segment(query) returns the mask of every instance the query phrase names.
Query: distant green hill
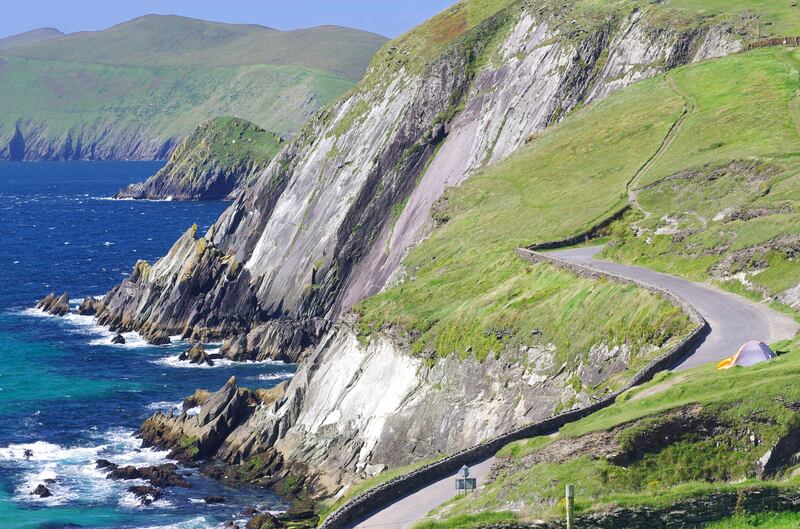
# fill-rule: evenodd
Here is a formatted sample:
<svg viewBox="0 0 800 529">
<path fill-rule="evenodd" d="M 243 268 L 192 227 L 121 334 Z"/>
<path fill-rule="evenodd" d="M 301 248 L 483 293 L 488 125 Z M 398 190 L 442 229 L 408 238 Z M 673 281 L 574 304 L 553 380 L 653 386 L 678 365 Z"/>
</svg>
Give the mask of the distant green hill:
<svg viewBox="0 0 800 529">
<path fill-rule="evenodd" d="M 265 167 L 281 147 L 283 142 L 280 137 L 245 120 L 228 117 L 219 117 L 202 124 L 176 148 L 167 164 L 155 175 L 144 182 L 132 184 L 115 195 L 116 198 L 194 200 L 206 200 L 225 199 Z"/>
<path fill-rule="evenodd" d="M 60 30 L 53 28 L 41 28 L 14 35 L 0 39 L 0 50 L 5 50 L 17 47 L 30 45 L 59 37 L 65 35 Z"/>
<path fill-rule="evenodd" d="M 387 39 L 364 31 L 329 26 L 291 31 L 279 31 L 261 26 L 224 24 L 170 16 L 149 15 L 102 31 L 77 33 L 0 51 L 0 159 L 163 159 L 178 142 L 204 121 L 222 115 L 241 117 L 284 136 L 293 133 L 312 113 L 349 89 L 365 70 L 371 56 Z"/>
</svg>

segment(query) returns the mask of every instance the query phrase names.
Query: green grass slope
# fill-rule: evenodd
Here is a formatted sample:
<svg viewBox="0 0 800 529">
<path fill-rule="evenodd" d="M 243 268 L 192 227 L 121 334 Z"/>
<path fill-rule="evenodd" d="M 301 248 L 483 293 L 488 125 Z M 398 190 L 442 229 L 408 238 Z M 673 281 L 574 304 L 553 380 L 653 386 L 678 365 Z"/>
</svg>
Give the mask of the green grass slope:
<svg viewBox="0 0 800 529">
<path fill-rule="evenodd" d="M 491 482 L 478 494 L 466 499 L 457 499 L 442 507 L 437 516 L 444 520 L 424 522 L 423 527 L 448 527 L 450 518 L 469 521 L 463 526 L 482 525 L 482 518 L 490 513 L 522 520 L 557 518 L 563 516 L 562 498 L 565 483 L 575 483 L 577 492 L 576 509 L 579 514 L 619 506 L 645 506 L 665 507 L 679 500 L 709 493 L 762 486 L 795 487 L 799 485 L 795 464 L 790 461 L 774 475 L 762 480 L 757 479 L 756 463 L 770 447 L 800 424 L 800 416 L 796 406 L 800 399 L 796 381 L 800 371 L 800 344 L 793 342 L 781 346 L 789 352 L 772 361 L 748 368 L 735 368 L 721 373 L 709 365 L 681 373 L 663 373 L 650 383 L 625 393 L 611 407 L 562 428 L 557 435 L 533 438 L 508 445 L 498 453 L 500 463 Z M 774 517 L 768 515 L 729 521 L 737 527 L 752 527 L 756 520 L 784 519 L 785 515 Z M 728 520 L 713 527 L 728 527 Z"/>
<path fill-rule="evenodd" d="M 800 281 L 800 265 L 795 257 L 800 247 L 800 133 L 797 92 L 800 87 L 800 55 L 796 50 L 764 49 L 697 67 L 680 70 L 671 75 L 675 90 L 686 99 L 688 114 L 669 147 L 635 186 L 638 190 L 638 202 L 643 209 L 616 230 L 614 238 L 605 253 L 609 257 L 700 280 L 712 278 L 732 289 L 760 300 L 764 298 L 799 307 L 798 296 L 791 291 Z"/>
<path fill-rule="evenodd" d="M 292 134 L 310 115 L 348 90 L 365 69 L 372 54 L 387 40 L 382 37 L 361 31 L 335 27 L 324 27 L 284 32 L 258 26 L 222 24 L 170 16 L 147 16 L 103 31 L 74 34 L 0 51 L 0 158 L 35 158 L 153 157 L 209 119 L 224 115 L 241 117 L 279 134 Z"/>
<path fill-rule="evenodd" d="M 782 206 L 780 214 L 753 220 L 753 234 L 734 243 L 748 248 L 771 237 L 795 232 L 793 206 L 784 206 L 796 193 L 792 175 L 797 139 L 795 97 L 798 74 L 794 52 L 766 49 L 687 67 L 645 82 L 580 111 L 537 137 L 510 158 L 471 177 L 465 184 L 447 194 L 432 215 L 441 225 L 405 258 L 406 281 L 359 304 L 364 336 L 388 324 L 409 330 L 415 353 L 427 356 L 473 353 L 480 356 L 517 342 L 525 342 L 533 330 L 542 330 L 542 340 L 556 344 L 564 358 L 577 358 L 592 343 L 616 344 L 629 338 L 661 344 L 674 330 L 670 322 L 649 332 L 644 313 L 634 316 L 628 303 L 612 303 L 601 292 L 605 284 L 584 290 L 575 283 L 559 280 L 545 265 L 530 268 L 513 257 L 514 247 L 565 237 L 582 231 L 629 203 L 628 190 L 683 171 L 745 159 L 768 160 L 771 168 L 748 180 L 758 180 L 755 191 Z M 755 7 L 743 2 L 642 2 L 623 0 L 602 3 L 578 0 L 564 4 L 544 2 L 541 10 L 567 26 L 563 38 L 638 7 L 650 11 L 648 20 L 666 25 L 685 18 L 698 25 L 711 18 L 725 22 L 744 39 L 780 33 L 800 34 L 799 10 L 786 2 L 770 1 Z M 512 4 L 506 1 L 462 1 L 401 38 L 375 56 L 390 68 L 424 68 L 426 53 L 462 35 L 481 15 L 491 15 Z M 761 276 L 786 288 L 796 283 L 795 262 L 787 252 L 774 270 Z M 660 195 L 651 200 L 644 190 L 638 200 L 657 211 L 668 206 Z M 673 140 L 659 157 L 651 161 L 673 126 L 678 128 Z M 399 50 L 411 50 L 393 62 L 387 55 Z M 695 201 L 701 198 L 694 188 L 685 193 Z M 664 261 L 668 260 L 672 249 L 665 248 Z M 702 230 L 696 238 L 711 238 Z"/>
<path fill-rule="evenodd" d="M 265 167 L 282 146 L 283 140 L 277 135 L 245 120 L 229 117 L 222 117 L 205 122 L 175 149 L 168 162 L 160 171 L 145 182 L 132 184 L 115 195 L 116 198 L 194 200 L 206 200 L 225 199 L 257 173 Z"/>
<path fill-rule="evenodd" d="M 528 146 L 505 161 L 478 174 L 450 193 L 436 215 L 444 224 L 409 254 L 406 263 L 409 280 L 361 304 L 365 333 L 387 321 L 413 329 L 419 351 L 458 352 L 475 342 L 486 322 L 514 331 L 509 336 L 524 337 L 533 321 L 541 322 L 544 338 L 561 345 L 569 358 L 593 339 L 631 333 L 631 319 L 619 318 L 630 302 L 619 296 L 593 306 L 591 301 L 609 286 L 595 283 L 582 297 L 569 294 L 576 284 L 538 279 L 553 272 L 543 266 L 529 270 L 511 257 L 512 247 L 571 235 L 602 219 L 628 201 L 628 187 L 639 189 L 638 200 L 649 215 L 633 214 L 611 229 L 611 256 L 633 255 L 632 260 L 698 278 L 705 278 L 714 264 L 737 263 L 739 249 L 765 269 L 755 276 L 778 292 L 799 282 L 793 253 L 761 249 L 765 241 L 791 241 L 800 231 L 796 214 L 799 136 L 796 109 L 800 77 L 799 50 L 772 47 L 688 66 L 640 83 L 577 112 L 531 141 Z M 753 368 L 718 372 L 710 365 L 685 373 L 666 373 L 650 384 L 626 393 L 611 407 L 563 428 L 556 437 L 542 437 L 512 444 L 499 454 L 504 459 L 493 482 L 480 494 L 453 501 L 437 514 L 446 521 L 423 524 L 428 527 L 464 527 L 508 519 L 540 519 L 560 516 L 564 482 L 574 482 L 579 489 L 579 512 L 621 505 L 666 505 L 688 496 L 761 484 L 756 478 L 756 461 L 780 438 L 800 424 L 797 408 L 800 343 L 778 344 L 791 353 Z M 653 231 L 634 238 L 632 224 L 642 230 L 670 224 L 661 217 L 678 211 L 680 227 L 690 226 L 694 232 L 666 235 L 667 245 Z M 798 486 L 791 462 L 769 481 L 776 486 Z M 594 321 L 582 321 L 583 310 L 595 315 Z M 477 351 L 499 346 L 478 344 Z M 666 138 L 666 148 L 653 158 Z"/>
<path fill-rule="evenodd" d="M 22 57 L 41 59 L 102 64 L 152 66 L 229 66 L 259 64 L 294 65 L 310 69 L 326 71 L 353 81 L 359 79 L 372 55 L 387 39 L 379 35 L 365 31 L 334 26 L 326 26 L 288 31 L 280 31 L 256 25 L 218 23 L 170 15 L 146 15 L 101 31 L 69 34 L 56 40 L 14 49 L 8 53 Z"/>
</svg>

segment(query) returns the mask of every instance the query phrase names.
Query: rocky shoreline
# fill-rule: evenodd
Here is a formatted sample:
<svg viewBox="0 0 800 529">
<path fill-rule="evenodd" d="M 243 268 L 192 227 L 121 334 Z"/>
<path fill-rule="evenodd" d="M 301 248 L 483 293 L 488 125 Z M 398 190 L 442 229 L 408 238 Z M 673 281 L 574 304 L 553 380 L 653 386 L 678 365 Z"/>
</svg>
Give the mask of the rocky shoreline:
<svg viewBox="0 0 800 529">
<path fill-rule="evenodd" d="M 232 377 L 224 386 L 214 393 L 199 389 L 185 400 L 180 414 L 159 412 L 144 421 L 139 433 L 145 447 L 152 447 L 169 451 L 169 456 L 188 466 L 198 466 L 203 474 L 233 487 L 244 484 L 255 485 L 269 488 L 291 502 L 291 508 L 277 519 L 266 513 L 256 513 L 246 528 L 283 527 L 282 522 L 292 521 L 294 527 L 315 526 L 317 520 L 313 507 L 315 498 L 311 496 L 304 484 L 275 450 L 269 450 L 245 461 L 234 455 L 223 456 L 227 437 L 250 418 L 258 406 L 269 406 L 283 397 L 287 383 L 283 382 L 273 388 L 253 390 L 237 386 L 236 378 Z"/>
</svg>

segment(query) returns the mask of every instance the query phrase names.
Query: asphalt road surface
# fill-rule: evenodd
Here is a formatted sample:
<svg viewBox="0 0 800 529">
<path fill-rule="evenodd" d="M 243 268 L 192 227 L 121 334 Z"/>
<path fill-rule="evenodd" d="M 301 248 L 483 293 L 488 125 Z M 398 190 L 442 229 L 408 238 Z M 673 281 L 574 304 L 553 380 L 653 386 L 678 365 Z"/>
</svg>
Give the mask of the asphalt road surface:
<svg viewBox="0 0 800 529">
<path fill-rule="evenodd" d="M 793 337 L 799 328 L 793 319 L 766 306 L 709 286 L 639 267 L 599 260 L 594 257 L 603 247 L 580 247 L 550 253 L 566 260 L 662 288 L 682 298 L 694 306 L 710 325 L 710 331 L 698 348 L 673 368 L 679 370 L 710 362 L 715 362 L 735 354 L 742 343 L 749 340 L 760 340 L 769 343 Z M 359 529 L 407 529 L 456 494 L 454 483 L 455 475 L 434 483 L 411 495 L 402 498 L 353 527 Z M 479 488 L 495 459 L 490 458 L 471 467 L 471 477 L 477 477 Z"/>
<path fill-rule="evenodd" d="M 404 529 L 409 528 L 424 517 L 432 510 L 444 503 L 456 494 L 455 483 L 457 476 L 453 476 L 436 482 L 408 496 L 404 497 L 356 525 L 350 527 L 358 529 Z M 476 478 L 479 488 L 487 475 L 495 459 L 492 457 L 470 467 L 470 477 Z"/>
<path fill-rule="evenodd" d="M 681 297 L 695 307 L 706 320 L 711 328 L 703 343 L 674 369 L 680 370 L 710 362 L 716 362 L 733 355 L 744 342 L 750 340 L 761 340 L 768 344 L 793 337 L 798 329 L 797 323 L 787 315 L 774 311 L 766 305 L 753 302 L 739 296 L 705 285 L 640 267 L 599 260 L 594 257 L 603 247 L 582 247 L 553 252 L 551 254 L 566 260 L 590 266 L 595 269 L 654 285 Z"/>
</svg>

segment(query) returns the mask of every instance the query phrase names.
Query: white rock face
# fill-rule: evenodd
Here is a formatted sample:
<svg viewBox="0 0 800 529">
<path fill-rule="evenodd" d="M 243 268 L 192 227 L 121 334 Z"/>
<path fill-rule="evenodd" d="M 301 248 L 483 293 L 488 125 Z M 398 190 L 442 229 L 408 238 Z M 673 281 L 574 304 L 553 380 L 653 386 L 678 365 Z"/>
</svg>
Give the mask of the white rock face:
<svg viewBox="0 0 800 529">
<path fill-rule="evenodd" d="M 385 336 L 379 335 L 362 344 L 349 326 L 342 325 L 330 332 L 314 353 L 303 365 L 290 383 L 282 400 L 256 411 L 253 417 L 229 437 L 223 456 L 229 459 L 243 458 L 273 446 L 288 460 L 306 465 L 318 472 L 317 483 L 332 492 L 342 483 L 371 474 L 378 470 L 465 448 L 509 429 L 550 415 L 557 406 L 568 401 L 579 405 L 587 399 L 565 382 L 573 375 L 556 363 L 553 347 L 527 348 L 479 361 L 452 356 L 439 360 L 431 367 Z M 596 371 L 604 379 L 610 372 Z"/>
<path fill-rule="evenodd" d="M 383 288 L 400 265 L 408 250 L 428 233 L 432 225 L 429 212 L 446 188 L 458 185 L 473 172 L 488 164 L 496 163 L 520 148 L 529 137 L 582 102 L 589 103 L 662 71 L 668 66 L 730 53 L 739 49 L 738 41 L 728 40 L 722 30 L 715 28 L 706 35 L 682 35 L 675 31 L 655 31 L 649 27 L 641 12 L 636 11 L 622 23 L 610 46 L 604 33 L 594 35 L 582 43 L 581 49 L 558 37 L 558 32 L 527 11 L 522 13 L 497 51 L 498 60 L 478 73 L 470 88 L 464 111 L 454 120 L 448 137 L 412 192 L 404 209 L 393 225 L 384 225 L 366 257 L 359 264 L 350 278 L 336 314 Z M 603 49 L 608 49 L 608 59 L 593 78 L 588 71 L 599 59 Z M 698 51 L 693 57 L 685 57 L 683 47 L 699 39 L 703 39 Z"/>
</svg>

